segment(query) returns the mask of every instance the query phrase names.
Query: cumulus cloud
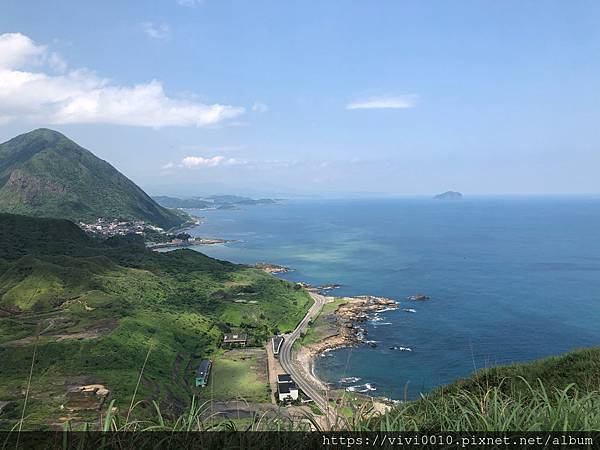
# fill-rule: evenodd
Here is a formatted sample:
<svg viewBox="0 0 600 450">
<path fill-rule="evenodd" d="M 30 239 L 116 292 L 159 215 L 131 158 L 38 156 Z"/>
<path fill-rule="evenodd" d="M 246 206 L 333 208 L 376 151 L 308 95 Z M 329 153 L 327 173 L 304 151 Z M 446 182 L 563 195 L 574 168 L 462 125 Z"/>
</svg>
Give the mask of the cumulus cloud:
<svg viewBox="0 0 600 450">
<path fill-rule="evenodd" d="M 252 109 L 253 112 L 262 113 L 267 112 L 269 108 L 268 107 L 267 105 L 261 102 L 254 102 Z"/>
<path fill-rule="evenodd" d="M 205 104 L 186 99 L 172 98 L 165 93 L 161 81 L 155 80 L 130 86 L 123 86 L 84 69 L 66 71 L 66 63 L 57 55 L 48 51 L 46 46 L 37 44 L 27 36 L 19 33 L 0 34 L 0 122 L 7 122 L 20 119 L 40 121 L 55 124 L 86 123 L 100 123 L 160 128 L 168 126 L 209 126 L 241 115 L 245 109 L 241 107 L 217 104 Z"/>
<path fill-rule="evenodd" d="M 31 65 L 33 66 L 47 64 L 50 68 L 61 71 L 66 69 L 66 64 L 62 58 L 56 53 L 48 51 L 47 47 L 42 45 L 38 45 L 28 37 L 20 33 L 6 33 L 0 35 L 0 70 L 21 67 L 25 65 Z"/>
<path fill-rule="evenodd" d="M 405 109 L 415 107 L 418 99 L 418 95 L 410 94 L 411 95 L 406 95 L 390 97 L 376 97 L 349 103 L 346 107 L 347 110 L 362 109 Z"/>
<path fill-rule="evenodd" d="M 168 35 L 169 31 L 169 27 L 166 23 L 157 24 L 150 22 L 144 22 L 140 25 L 145 34 L 151 38 L 160 40 L 165 39 Z"/>
<path fill-rule="evenodd" d="M 46 50 L 45 46 L 38 46 L 28 37 L 19 33 L 5 33 L 0 36 L 0 69 L 14 67 L 19 67 L 23 65 L 27 62 L 35 63 L 40 62 L 40 58 L 45 54 Z"/>
<path fill-rule="evenodd" d="M 188 156 L 183 158 L 181 162 L 181 167 L 187 168 L 204 167 L 211 167 L 242 164 L 243 162 L 238 160 L 234 158 L 227 158 L 221 155 L 217 155 L 217 156 L 206 158 L 198 156 Z"/>
</svg>

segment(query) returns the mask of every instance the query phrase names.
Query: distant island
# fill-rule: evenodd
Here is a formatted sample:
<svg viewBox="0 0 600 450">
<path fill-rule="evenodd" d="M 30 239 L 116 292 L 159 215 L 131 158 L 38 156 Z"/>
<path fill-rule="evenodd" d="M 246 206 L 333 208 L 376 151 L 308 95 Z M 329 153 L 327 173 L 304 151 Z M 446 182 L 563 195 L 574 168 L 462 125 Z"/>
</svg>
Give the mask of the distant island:
<svg viewBox="0 0 600 450">
<path fill-rule="evenodd" d="M 247 197 L 232 195 L 214 195 L 206 197 L 198 196 L 188 198 L 181 198 L 166 196 L 154 196 L 153 199 L 159 204 L 164 207 L 169 208 L 196 209 L 239 209 L 240 206 L 249 205 L 274 204 L 277 201 L 269 198 L 254 199 Z"/>
<path fill-rule="evenodd" d="M 458 200 L 463 198 L 463 194 L 459 192 L 455 191 L 447 191 L 445 192 L 434 196 L 434 199 L 439 200 Z"/>
</svg>

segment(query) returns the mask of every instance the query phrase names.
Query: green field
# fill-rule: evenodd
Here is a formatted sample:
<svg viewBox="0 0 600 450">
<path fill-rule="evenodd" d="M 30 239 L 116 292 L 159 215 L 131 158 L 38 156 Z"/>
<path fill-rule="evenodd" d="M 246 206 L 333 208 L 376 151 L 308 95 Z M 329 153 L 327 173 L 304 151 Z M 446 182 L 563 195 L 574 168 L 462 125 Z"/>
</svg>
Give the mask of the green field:
<svg viewBox="0 0 600 450">
<path fill-rule="evenodd" d="M 215 358 L 213 367 L 208 386 L 201 391 L 202 398 L 224 401 L 238 399 L 250 402 L 270 402 L 270 388 L 268 382 L 266 351 L 262 348 L 241 348 L 227 351 Z"/>
<path fill-rule="evenodd" d="M 311 323 L 300 342 L 301 345 L 310 345 L 321 341 L 327 337 L 332 335 L 337 334 L 338 330 L 335 324 L 335 317 L 333 313 L 342 305 L 348 302 L 348 300 L 344 298 L 335 298 L 334 300 L 325 304 L 322 308 L 318 315 Z"/>
</svg>

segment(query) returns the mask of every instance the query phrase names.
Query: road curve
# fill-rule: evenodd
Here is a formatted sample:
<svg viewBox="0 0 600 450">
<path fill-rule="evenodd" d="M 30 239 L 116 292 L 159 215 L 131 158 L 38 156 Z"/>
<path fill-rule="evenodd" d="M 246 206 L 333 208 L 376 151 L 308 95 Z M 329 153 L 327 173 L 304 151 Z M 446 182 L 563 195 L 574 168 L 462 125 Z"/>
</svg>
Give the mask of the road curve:
<svg viewBox="0 0 600 450">
<path fill-rule="evenodd" d="M 284 340 L 279 353 L 279 357 L 280 363 L 284 370 L 292 376 L 292 378 L 302 391 L 312 399 L 327 416 L 330 425 L 336 422 L 337 416 L 335 412 L 330 406 L 326 394 L 321 388 L 318 381 L 310 374 L 309 369 L 300 367 L 299 362 L 294 359 L 293 350 L 293 345 L 307 328 L 310 321 L 314 319 L 319 313 L 326 301 L 326 297 L 314 292 L 309 292 L 314 301 L 313 305 L 299 324 L 294 331 L 284 336 Z"/>
</svg>

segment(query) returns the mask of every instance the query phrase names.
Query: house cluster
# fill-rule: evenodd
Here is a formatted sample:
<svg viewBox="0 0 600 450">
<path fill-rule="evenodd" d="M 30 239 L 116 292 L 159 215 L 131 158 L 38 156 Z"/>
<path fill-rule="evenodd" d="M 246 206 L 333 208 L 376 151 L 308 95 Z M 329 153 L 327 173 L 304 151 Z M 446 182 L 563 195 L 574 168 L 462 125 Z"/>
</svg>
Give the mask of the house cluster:
<svg viewBox="0 0 600 450">
<path fill-rule="evenodd" d="M 81 222 L 78 225 L 87 233 L 106 237 L 110 237 L 120 235 L 134 234 L 143 235 L 145 232 L 152 231 L 160 233 L 165 233 L 162 228 L 149 224 L 142 220 L 126 221 L 111 220 L 103 218 L 98 218 L 96 222 L 88 224 Z"/>
<path fill-rule="evenodd" d="M 223 347 L 245 347 L 247 343 L 247 334 L 225 334 L 223 338 Z"/>
<path fill-rule="evenodd" d="M 285 402 L 294 401 L 299 398 L 299 391 L 297 386 L 289 374 L 278 374 L 277 379 L 278 394 L 278 398 L 280 402 Z"/>
</svg>

